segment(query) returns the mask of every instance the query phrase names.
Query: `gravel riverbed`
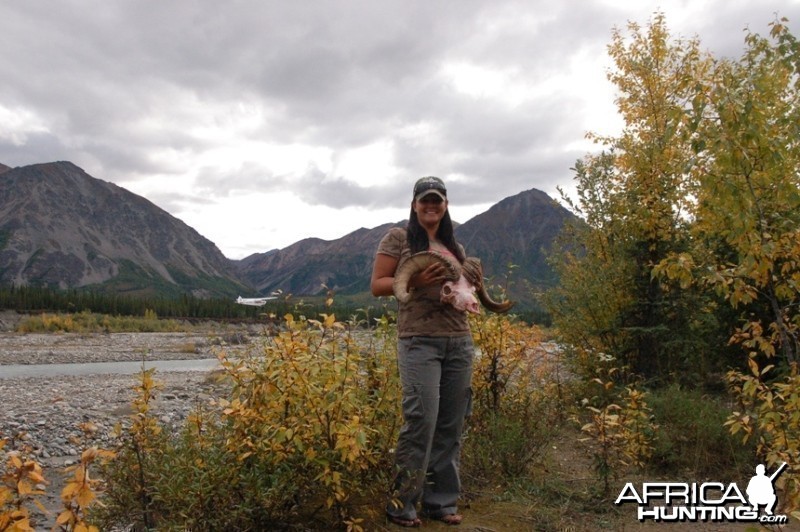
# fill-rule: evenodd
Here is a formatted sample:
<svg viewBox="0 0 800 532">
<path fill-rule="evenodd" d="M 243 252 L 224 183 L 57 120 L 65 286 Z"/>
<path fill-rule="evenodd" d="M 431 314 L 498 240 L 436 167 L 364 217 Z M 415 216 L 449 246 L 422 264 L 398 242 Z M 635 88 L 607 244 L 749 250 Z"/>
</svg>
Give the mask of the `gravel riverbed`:
<svg viewBox="0 0 800 532">
<path fill-rule="evenodd" d="M 26 448 L 30 456 L 41 463 L 47 480 L 46 493 L 40 500 L 50 512 L 49 516 L 38 515 L 37 530 L 50 530 L 61 505 L 59 497 L 63 481 L 63 468 L 77 462 L 82 450 L 91 446 L 108 447 L 112 442 L 111 432 L 114 426 L 132 414 L 137 375 L 97 374 L 76 376 L 64 375 L 3 378 L 3 366 L 21 364 L 76 364 L 88 362 L 141 361 L 156 360 L 183 360 L 213 358 L 225 335 L 247 336 L 247 331 L 225 332 L 74 334 L 26 334 L 10 332 L 9 317 L 4 314 L 0 321 L 0 377 L 0 438 L 10 439 L 3 451 Z M 182 425 L 187 416 L 198 403 L 206 403 L 222 394 L 223 390 L 207 371 L 157 371 L 154 377 L 161 385 L 153 405 L 153 412 L 165 425 L 176 428 Z"/>
</svg>

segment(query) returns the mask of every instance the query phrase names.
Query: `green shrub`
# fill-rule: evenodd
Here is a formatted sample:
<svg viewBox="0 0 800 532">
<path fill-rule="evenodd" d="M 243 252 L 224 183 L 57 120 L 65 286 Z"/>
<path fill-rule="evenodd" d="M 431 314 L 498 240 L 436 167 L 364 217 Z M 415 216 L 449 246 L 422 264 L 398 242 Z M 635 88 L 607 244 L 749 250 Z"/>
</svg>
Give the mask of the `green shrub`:
<svg viewBox="0 0 800 532">
<path fill-rule="evenodd" d="M 696 390 L 688 390 L 674 384 L 668 387 L 651 392 L 649 403 L 657 423 L 661 429 L 657 438 L 651 464 L 660 471 L 671 473 L 691 473 L 696 479 L 711 478 L 722 481 L 735 480 L 752 473 L 755 446 L 742 444 L 741 439 L 731 435 L 724 425 L 730 413 L 731 406 L 723 396 L 708 395 Z"/>
<path fill-rule="evenodd" d="M 654 423 L 648 403 L 649 398 L 647 393 L 632 387 L 628 387 L 623 391 L 618 389 L 616 401 L 599 408 L 590 405 L 588 399 L 586 407 L 590 415 L 588 423 L 583 424 L 581 431 L 589 436 L 582 441 L 592 441 L 593 468 L 602 485 L 602 496 L 609 496 L 612 477 L 618 478 L 623 469 L 632 466 L 642 468 L 653 455 L 655 435 L 658 426 Z M 597 383 L 610 390 L 615 388 L 613 381 L 604 381 L 598 377 Z"/>
</svg>

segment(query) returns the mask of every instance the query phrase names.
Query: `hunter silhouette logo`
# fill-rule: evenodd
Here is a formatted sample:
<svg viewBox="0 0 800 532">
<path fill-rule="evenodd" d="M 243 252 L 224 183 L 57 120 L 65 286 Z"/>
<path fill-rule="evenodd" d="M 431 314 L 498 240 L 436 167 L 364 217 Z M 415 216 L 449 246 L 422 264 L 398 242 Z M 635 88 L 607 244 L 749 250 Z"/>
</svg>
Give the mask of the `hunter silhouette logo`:
<svg viewBox="0 0 800 532">
<path fill-rule="evenodd" d="M 770 477 L 766 477 L 765 472 L 765 465 L 759 464 L 756 468 L 756 475 L 752 477 L 748 484 L 746 491 L 748 498 L 753 510 L 757 512 L 760 505 L 766 505 L 765 512 L 767 516 L 772 516 L 774 507 L 777 501 L 774 488 L 774 481 L 787 465 L 784 461 L 775 472 Z"/>
<path fill-rule="evenodd" d="M 637 515 L 640 522 L 651 520 L 656 522 L 757 522 L 764 524 L 785 524 L 789 521 L 787 515 L 773 515 L 777 503 L 774 482 L 787 466 L 785 461 L 768 477 L 765 466 L 760 463 L 756 468 L 756 475 L 749 480 L 744 496 L 736 483 L 725 484 L 720 482 L 686 483 L 682 482 L 644 482 L 638 491 L 631 482 L 626 483 L 616 500 L 615 505 L 631 502 L 637 503 Z M 760 507 L 764 507 L 764 515 L 760 515 Z"/>
</svg>

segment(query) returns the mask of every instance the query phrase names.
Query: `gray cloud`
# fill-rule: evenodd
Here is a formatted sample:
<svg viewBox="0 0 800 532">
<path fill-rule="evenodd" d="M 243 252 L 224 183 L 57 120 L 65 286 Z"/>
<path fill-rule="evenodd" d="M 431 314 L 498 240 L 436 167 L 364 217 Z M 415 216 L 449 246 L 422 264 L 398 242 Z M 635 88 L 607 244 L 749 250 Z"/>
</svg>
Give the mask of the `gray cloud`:
<svg viewBox="0 0 800 532">
<path fill-rule="evenodd" d="M 178 175 L 196 163 L 195 191 L 165 189 L 157 193 L 159 205 L 172 209 L 185 202 L 221 201 L 236 191 L 293 191 L 311 205 L 381 207 L 406 207 L 409 185 L 418 175 L 458 175 L 459 200 L 473 204 L 493 202 L 532 187 L 552 190 L 556 182 L 569 181 L 569 169 L 582 153 L 564 148 L 580 140 L 586 130 L 604 127 L 584 123 L 588 110 L 574 91 L 545 93 L 541 97 L 512 104 L 491 97 L 474 97 L 459 92 L 444 76 L 444 65 L 458 62 L 512 74 L 525 86 L 562 76 L 577 53 L 603 61 L 613 26 L 623 28 L 631 18 L 644 26 L 661 5 L 644 0 L 636 13 L 606 1 L 381 1 L 284 2 L 276 1 L 189 2 L 65 0 L 36 2 L 5 2 L 0 8 L 0 70 L 6 74 L 0 88 L 0 110 L 24 115 L 13 140 L 0 123 L 0 161 L 11 166 L 62 159 L 71 160 L 99 178 L 126 183 L 158 174 Z M 224 167 L 202 157 L 221 146 L 210 132 L 244 124 L 249 128 L 228 140 L 232 147 L 249 142 L 319 146 L 336 154 L 384 140 L 393 141 L 396 174 L 378 185 L 361 183 L 319 163 L 305 163 L 288 173 L 269 171 L 269 160 L 241 160 Z M 686 12 L 694 13 L 674 33 L 698 38 L 715 54 L 739 57 L 746 27 L 765 35 L 776 13 L 800 21 L 800 4 L 792 0 L 716 0 L 699 9 L 693 1 L 677 0 L 665 6 L 668 28 Z M 417 127 L 428 133 L 407 133 Z"/>
</svg>

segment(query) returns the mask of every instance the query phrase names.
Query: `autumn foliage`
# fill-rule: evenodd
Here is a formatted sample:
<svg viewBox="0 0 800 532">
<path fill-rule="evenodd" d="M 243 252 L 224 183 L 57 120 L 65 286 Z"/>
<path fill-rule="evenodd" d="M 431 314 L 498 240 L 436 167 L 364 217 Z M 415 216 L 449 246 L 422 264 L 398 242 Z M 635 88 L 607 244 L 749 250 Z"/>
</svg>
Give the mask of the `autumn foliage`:
<svg viewBox="0 0 800 532">
<path fill-rule="evenodd" d="M 17 451 L 7 452 L 0 487 L 0 530 L 25 532 L 34 530 L 29 507 L 31 503 L 41 507 L 38 497 L 45 494 L 41 487 L 48 482 L 44 478 L 40 465 L 34 460 Z M 8 438 L 0 439 L 0 452 L 8 445 Z"/>
<path fill-rule="evenodd" d="M 549 308 L 577 372 L 589 380 L 596 366 L 609 360 L 618 370 L 613 381 L 618 385 L 641 384 L 653 390 L 673 385 L 709 391 L 728 385 L 739 408 L 729 419 L 730 430 L 758 443 L 756 459 L 773 468 L 791 454 L 795 465 L 800 436 L 795 427 L 794 398 L 800 342 L 800 94 L 800 45 L 782 18 L 773 20 L 768 38 L 746 31 L 742 57 L 718 59 L 701 49 L 699 39 L 672 39 L 663 16 L 658 13 L 645 29 L 631 22 L 627 32 L 615 30 L 609 52 L 616 65 L 608 74 L 618 91 L 617 106 L 625 125 L 619 135 L 590 135 L 603 149 L 575 163 L 577 198 L 564 197 L 583 220 L 565 233 L 553 262 L 561 277 L 561 285 L 549 294 Z M 783 480 L 783 511 L 797 510 L 800 490 L 795 482 Z M 601 408 L 618 403 L 612 397 Z"/>
<path fill-rule="evenodd" d="M 375 331 L 364 330 L 354 322 L 338 322 L 333 315 L 322 315 L 320 320 L 286 314 L 282 330 L 254 341 L 246 355 L 230 359 L 224 348 L 218 353 L 223 368 L 217 377 L 224 392 L 210 404 L 199 405 L 179 435 L 168 435 L 146 407 L 157 389 L 146 372 L 139 387 L 138 412 L 127 429 L 121 430 L 118 457 L 108 466 L 109 488 L 105 509 L 98 513 L 104 525 L 124 524 L 132 518 L 145 527 L 200 526 L 218 529 L 277 529 L 298 522 L 359 530 L 364 501 L 383 497 L 384 482 L 391 469 L 390 450 L 400 423 L 394 329 L 384 317 Z"/>
</svg>

